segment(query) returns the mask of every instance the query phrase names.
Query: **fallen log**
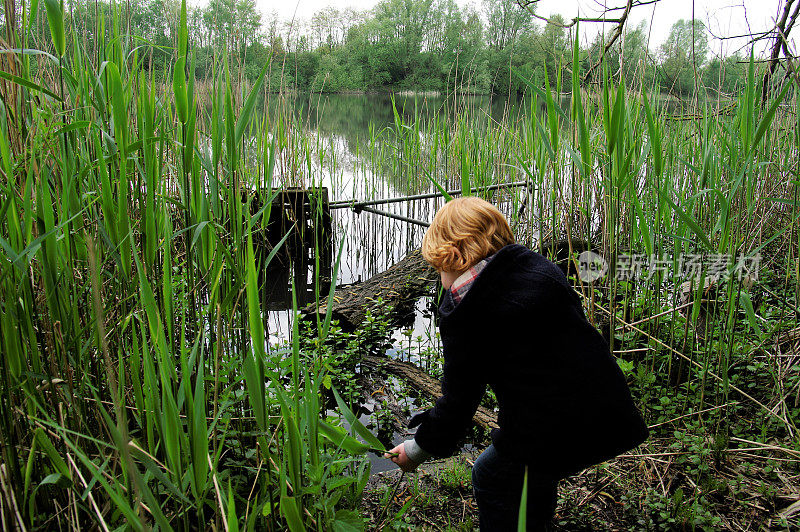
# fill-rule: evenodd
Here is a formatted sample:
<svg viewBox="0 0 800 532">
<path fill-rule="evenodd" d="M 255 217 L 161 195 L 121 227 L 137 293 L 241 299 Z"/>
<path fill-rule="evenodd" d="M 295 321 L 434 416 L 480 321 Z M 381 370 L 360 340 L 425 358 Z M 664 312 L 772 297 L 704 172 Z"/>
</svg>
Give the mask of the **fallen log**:
<svg viewBox="0 0 800 532">
<path fill-rule="evenodd" d="M 412 322 L 417 299 L 430 294 L 439 279 L 438 274 L 423 258 L 418 248 L 385 271 L 377 274 L 365 281 L 335 289 L 332 311 L 332 318 L 337 319 L 343 330 L 351 332 L 358 328 L 365 320 L 368 310 L 374 312 L 390 305 L 393 309 L 389 317 L 394 326 L 403 326 Z M 574 238 L 571 243 L 565 240 L 547 241 L 536 249 L 541 253 L 552 258 L 567 273 L 568 267 L 569 249 L 578 252 L 588 249 L 586 241 Z M 324 315 L 326 300 L 309 305 L 302 311 L 307 316 L 316 313 Z"/>
<path fill-rule="evenodd" d="M 362 358 L 361 365 L 372 370 L 383 370 L 407 381 L 424 394 L 434 400 L 441 397 L 441 383 L 419 368 L 409 363 L 385 357 L 368 355 Z M 485 407 L 479 407 L 472 419 L 475 424 L 485 429 L 490 430 L 498 427 L 496 414 Z"/>
<path fill-rule="evenodd" d="M 393 324 L 402 325 L 409 322 L 409 318 L 413 319 L 416 303 L 419 298 L 430 294 L 439 277 L 437 273 L 423 258 L 419 249 L 411 252 L 403 259 L 385 271 L 374 276 L 363 282 L 337 289 L 334 294 L 332 312 L 332 318 L 337 320 L 344 331 L 353 331 L 364 322 L 368 310 L 375 312 L 391 305 L 392 311 L 389 317 Z M 317 313 L 324 315 L 326 308 L 324 299 L 319 305 L 313 304 L 303 309 L 306 315 Z"/>
</svg>

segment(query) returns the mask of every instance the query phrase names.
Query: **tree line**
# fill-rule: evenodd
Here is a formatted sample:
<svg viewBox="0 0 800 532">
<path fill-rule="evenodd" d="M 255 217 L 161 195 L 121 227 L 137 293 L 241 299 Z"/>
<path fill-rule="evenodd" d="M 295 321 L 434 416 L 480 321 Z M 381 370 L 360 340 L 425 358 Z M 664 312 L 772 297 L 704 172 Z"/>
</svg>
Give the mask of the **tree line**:
<svg viewBox="0 0 800 532">
<path fill-rule="evenodd" d="M 544 24 L 513 0 L 484 0 L 479 7 L 458 5 L 454 0 L 383 0 L 370 10 L 324 8 L 307 20 L 281 21 L 276 14 L 266 16 L 258 13 L 254 0 L 211 0 L 207 6 L 190 9 L 188 24 L 194 51 L 197 80 L 209 79 L 226 64 L 234 78 L 253 80 L 267 66 L 270 91 L 353 92 L 393 90 L 450 91 L 503 94 L 524 92 L 526 85 L 520 75 L 543 87 L 547 75 L 552 86 L 571 64 L 574 29 L 557 15 Z M 585 67 L 595 63 L 603 53 L 610 73 L 631 85 L 684 97 L 700 89 L 713 95 L 734 93 L 746 74 L 747 58 L 738 54 L 722 57 L 710 54 L 708 33 L 703 23 L 696 19 L 675 22 L 666 41 L 657 47 L 649 46 L 646 24 L 625 28 L 612 47 L 605 51 L 607 35 L 600 34 L 580 51 Z M 108 46 L 99 30 L 115 9 L 121 16 L 124 34 L 141 43 L 140 58 L 155 73 L 170 70 L 180 6 L 175 0 L 130 0 L 124 4 L 80 0 L 66 4 L 74 37 L 91 50 L 93 46 Z M 40 12 L 34 30 L 39 46 L 48 46 L 47 22 Z"/>
</svg>

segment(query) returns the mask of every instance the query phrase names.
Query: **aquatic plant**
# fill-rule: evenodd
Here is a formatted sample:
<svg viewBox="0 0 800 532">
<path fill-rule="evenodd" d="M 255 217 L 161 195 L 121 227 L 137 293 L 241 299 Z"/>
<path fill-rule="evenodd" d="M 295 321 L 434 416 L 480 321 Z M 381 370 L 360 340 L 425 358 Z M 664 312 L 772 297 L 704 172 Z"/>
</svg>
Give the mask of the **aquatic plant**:
<svg viewBox="0 0 800 532">
<path fill-rule="evenodd" d="M 334 402 L 347 419 L 349 409 L 330 388 L 325 349 L 300 349 L 296 302 L 290 314 L 290 343 L 272 346 L 262 274 L 290 237 L 266 243 L 276 190 L 284 186 L 318 186 L 320 167 L 336 170 L 338 162 L 318 135 L 306 131 L 281 94 L 265 106 L 265 71 L 249 89 L 231 79 L 225 60 L 217 61 L 209 83 L 197 83 L 183 3 L 173 51 L 156 49 L 123 32 L 120 8 L 99 22 L 91 50 L 75 36 L 58 1 L 23 6 L 23 24 L 4 52 L 0 114 L 0 372 L 0 480 L 8 522 L 20 527 L 130 528 L 304 529 L 362 525 L 354 509 L 370 469 L 360 453 L 382 447 L 349 418 L 359 440 L 323 415 Z M 753 387 L 735 369 L 797 321 L 797 154 L 799 139 L 795 81 L 788 82 L 762 109 L 754 59 L 739 97 L 720 104 L 708 100 L 680 115 L 644 92 L 632 92 L 603 69 L 598 90 L 581 87 L 576 43 L 570 81 L 545 77 L 545 90 L 531 84 L 528 106 L 497 121 L 466 104 L 451 121 L 446 109 L 408 113 L 393 107 L 393 125 L 371 129 L 353 174 L 371 179 L 358 191 L 406 193 L 455 190 L 486 195 L 507 212 L 521 241 L 548 251 L 563 239 L 573 265 L 578 243 L 601 254 L 609 263 L 608 275 L 590 284 L 574 279 L 584 297 L 587 314 L 605 333 L 631 379 L 639 383 L 645 408 L 655 423 L 707 411 L 724 434 L 744 403 L 764 434 L 782 438 L 796 433 L 796 407 L 788 403 L 800 379 L 769 354 Z M 707 263 L 696 281 L 679 272 L 680 255 L 754 258 L 758 252 L 782 276 L 771 281 L 795 299 L 772 304 L 769 321 L 757 301 L 753 272 L 737 277 L 734 263 L 712 271 Z M 419 242 L 423 229 L 406 227 L 399 236 L 386 225 L 362 221 L 353 238 L 384 247 L 365 259 L 373 270 Z M 660 258 L 667 268 L 623 279 L 619 257 L 631 253 Z M 682 399 L 668 411 L 647 386 L 654 374 L 670 376 Z M 317 346 L 330 334 L 332 296 L 314 279 L 315 300 L 329 309 L 317 322 Z M 396 207 L 410 217 L 429 218 L 440 199 Z M 162 58 L 169 72 L 160 78 L 145 67 L 144 54 Z M 486 192 L 484 186 L 528 180 L 529 187 Z M 552 94 L 571 84 L 571 105 L 565 110 Z M 47 17 L 47 40 L 31 31 L 35 17 Z M 332 282 L 346 254 L 341 239 Z"/>
</svg>

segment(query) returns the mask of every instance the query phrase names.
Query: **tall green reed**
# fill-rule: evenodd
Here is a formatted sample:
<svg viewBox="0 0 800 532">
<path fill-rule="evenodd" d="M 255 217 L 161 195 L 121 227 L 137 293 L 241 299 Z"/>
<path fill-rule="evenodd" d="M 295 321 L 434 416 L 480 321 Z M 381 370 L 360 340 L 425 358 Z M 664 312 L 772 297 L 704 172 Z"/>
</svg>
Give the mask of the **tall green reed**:
<svg viewBox="0 0 800 532">
<path fill-rule="evenodd" d="M 25 50 L 13 52 L 15 70 L 0 73 L 16 90 L 0 107 L 0 248 L 0 323 L 2 408 L 0 430 L 3 469 L 26 526 L 50 526 L 49 515 L 63 524 L 174 528 L 214 526 L 300 530 L 353 521 L 344 494 L 362 490 L 367 466 L 351 457 L 379 447 L 349 421 L 366 445 L 323 417 L 324 363 L 299 348 L 296 312 L 292 311 L 293 345 L 271 347 L 259 276 L 288 238 L 269 250 L 260 246 L 276 189 L 311 173 L 312 142 L 297 131 L 296 117 L 284 107 L 274 116 L 261 112 L 258 102 L 264 95 L 264 72 L 248 92 L 233 83 L 223 60 L 216 67 L 207 95 L 198 93 L 183 4 L 169 76 L 158 80 L 143 68 L 140 52 L 123 32 L 119 11 L 97 31 L 95 49 L 84 50 L 60 4 L 48 0 L 44 3 L 50 35 L 43 41 L 30 31 L 39 4 L 26 5 L 19 36 Z M 530 243 L 583 240 L 613 263 L 608 278 L 581 286 L 591 319 L 607 329 L 614 351 L 648 371 L 674 373 L 700 385 L 684 407 L 724 404 L 729 393 L 749 397 L 728 375 L 741 315 L 754 332 L 762 327 L 741 283 L 726 283 L 719 301 L 707 309 L 703 300 L 708 270 L 694 283 L 686 314 L 676 312 L 673 297 L 683 278 L 658 273 L 646 279 L 617 279 L 613 259 L 628 252 L 672 257 L 675 269 L 680 253 L 784 254 L 788 265 L 797 254 L 797 175 L 786 181 L 780 167 L 797 156 L 799 128 L 782 107 L 796 108 L 795 86 L 788 84 L 760 109 L 754 60 L 731 117 L 706 104 L 691 121 L 678 119 L 652 94 L 631 91 L 602 68 L 597 91 L 581 86 L 578 42 L 573 48 L 570 109 L 560 108 L 561 78 L 546 81 L 545 91 L 531 86 L 530 112 L 495 123 L 468 107 L 452 122 L 440 111 L 427 118 L 417 109 L 409 121 L 395 107 L 393 128 L 372 129 L 367 147 L 369 170 L 410 191 L 428 188 L 432 181 L 443 190 L 527 179 L 532 184 L 525 199 L 498 192 L 490 200 L 529 205 L 526 216 L 514 214 L 516 231 Z M 330 331 L 332 292 L 317 295 L 329 308 L 318 328 L 321 342 Z"/>
<path fill-rule="evenodd" d="M 58 3 L 45 2 L 51 40 L 38 41 L 23 27 L 26 52 L 14 51 L 18 72 L 1 74 L 20 90 L 2 109 L 2 195 L 0 341 L 7 356 L 2 361 L 3 410 L 0 437 L 1 457 L 25 526 L 50 526 L 50 517 L 74 527 L 127 525 L 136 529 L 223 525 L 230 529 L 326 528 L 326 523 L 348 518 L 340 503 L 345 484 L 331 481 L 350 459 L 347 451 L 320 440 L 318 425 L 323 366 L 304 372 L 298 345 L 277 349 L 267 345 L 266 315 L 261 303 L 261 273 L 289 237 L 265 250 L 253 242 L 270 220 L 278 167 L 298 168 L 299 143 L 288 110 L 273 123 L 256 105 L 264 94 L 264 71 L 247 94 L 238 95 L 223 63 L 214 74 L 210 111 L 199 106 L 183 2 L 169 79 L 157 79 L 143 68 L 136 45 L 122 33 L 119 11 L 98 32 L 96 50 L 86 50 L 70 31 L 69 17 Z M 24 13 L 28 20 L 37 17 L 35 1 Z"/>
</svg>

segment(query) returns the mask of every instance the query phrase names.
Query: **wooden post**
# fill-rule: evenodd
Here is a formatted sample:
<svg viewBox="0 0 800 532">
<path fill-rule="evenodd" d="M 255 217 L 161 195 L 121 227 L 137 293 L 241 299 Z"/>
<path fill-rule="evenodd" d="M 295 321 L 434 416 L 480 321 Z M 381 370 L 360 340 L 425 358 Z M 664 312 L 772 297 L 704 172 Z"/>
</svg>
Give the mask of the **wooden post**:
<svg viewBox="0 0 800 532">
<path fill-rule="evenodd" d="M 316 290 L 322 296 L 328 293 L 332 279 L 332 227 L 327 188 L 321 187 L 311 189 L 289 188 L 281 190 L 273 201 L 270 219 L 266 231 L 267 248 L 260 258 L 264 260 L 269 253 L 289 233 L 288 237 L 264 272 L 268 310 L 278 310 L 291 308 L 292 279 L 294 282 L 298 305 L 305 305 L 316 300 Z M 317 257 L 320 266 L 317 270 Z"/>
</svg>

